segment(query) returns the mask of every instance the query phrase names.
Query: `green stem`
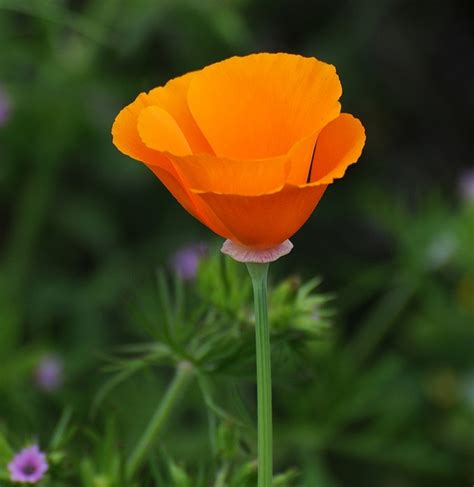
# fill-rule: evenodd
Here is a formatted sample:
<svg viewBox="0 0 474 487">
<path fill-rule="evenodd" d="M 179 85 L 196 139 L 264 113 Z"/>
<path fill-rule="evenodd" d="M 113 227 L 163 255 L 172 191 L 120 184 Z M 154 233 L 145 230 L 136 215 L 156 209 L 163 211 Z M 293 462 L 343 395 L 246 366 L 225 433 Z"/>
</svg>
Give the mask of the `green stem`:
<svg viewBox="0 0 474 487">
<path fill-rule="evenodd" d="M 256 327 L 256 348 L 257 370 L 258 434 L 258 487 L 271 487 L 272 483 L 272 407 L 270 339 L 267 304 L 267 277 L 269 264 L 248 263 L 247 266 L 253 283 Z"/>
<path fill-rule="evenodd" d="M 126 474 L 128 479 L 132 478 L 133 476 L 142 465 L 145 459 L 147 454 L 161 432 L 177 401 L 188 385 L 193 375 L 193 368 L 191 364 L 187 362 L 182 362 L 178 367 L 176 373 L 163 398 L 156 410 L 139 441 L 133 450 L 126 464 Z"/>
</svg>

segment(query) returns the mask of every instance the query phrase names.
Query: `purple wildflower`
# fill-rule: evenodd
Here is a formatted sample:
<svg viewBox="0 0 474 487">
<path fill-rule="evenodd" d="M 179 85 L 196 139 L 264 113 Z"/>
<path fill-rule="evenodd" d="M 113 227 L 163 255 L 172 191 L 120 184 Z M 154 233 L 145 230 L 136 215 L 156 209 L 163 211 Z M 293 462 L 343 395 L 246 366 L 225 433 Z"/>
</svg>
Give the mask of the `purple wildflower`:
<svg viewBox="0 0 474 487">
<path fill-rule="evenodd" d="M 183 247 L 176 252 L 173 257 L 171 263 L 174 270 L 183 280 L 191 280 L 195 278 L 200 260 L 207 255 L 208 246 L 204 243 L 200 243 L 196 244 L 191 244 Z"/>
<path fill-rule="evenodd" d="M 0 87 L 0 126 L 4 125 L 8 120 L 11 112 L 11 104 L 10 99 L 5 91 Z"/>
<path fill-rule="evenodd" d="M 15 482 L 29 483 L 31 484 L 39 482 L 49 467 L 46 459 L 46 455 L 40 451 L 37 445 L 32 446 L 24 449 L 17 453 L 9 464 L 8 467 L 10 474 L 10 479 Z"/>
<path fill-rule="evenodd" d="M 460 195 L 463 200 L 467 202 L 474 202 L 474 168 L 472 168 L 467 170 L 462 173 L 459 179 L 459 189 Z"/>
<path fill-rule="evenodd" d="M 34 373 L 35 381 L 38 387 L 45 392 L 53 392 L 59 388 L 60 388 L 63 382 L 63 363 L 61 359 L 53 355 L 49 355 L 42 358 L 37 365 Z"/>
</svg>

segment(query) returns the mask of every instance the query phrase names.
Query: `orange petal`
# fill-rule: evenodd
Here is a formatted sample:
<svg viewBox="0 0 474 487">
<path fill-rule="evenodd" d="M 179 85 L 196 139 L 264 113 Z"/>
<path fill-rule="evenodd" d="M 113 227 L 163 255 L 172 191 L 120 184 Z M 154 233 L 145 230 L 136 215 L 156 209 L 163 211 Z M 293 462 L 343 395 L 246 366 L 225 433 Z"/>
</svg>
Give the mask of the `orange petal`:
<svg viewBox="0 0 474 487">
<path fill-rule="evenodd" d="M 133 158 L 149 164 L 160 165 L 170 170 L 170 164 L 167 158 L 144 144 L 138 132 L 138 119 L 141 112 L 148 107 L 155 106 L 167 112 L 177 125 L 193 152 L 202 153 L 212 153 L 211 148 L 194 121 L 188 107 L 187 98 L 187 93 L 190 82 L 195 73 L 190 73 L 169 81 L 165 86 L 153 89 L 148 94 L 142 93 L 130 104 L 121 111 L 116 118 L 112 128 L 113 142 L 120 151 Z"/>
<path fill-rule="evenodd" d="M 173 117 L 168 112 L 157 106 L 149 106 L 141 111 L 138 118 L 138 132 L 144 144 L 151 149 L 161 152 L 169 152 L 178 156 L 191 154 L 191 150 L 187 141 L 183 133 Z"/>
<path fill-rule="evenodd" d="M 206 224 L 205 219 L 195 205 L 193 201 L 197 199 L 182 185 L 179 177 L 170 161 L 166 155 L 151 149 L 144 144 L 139 135 L 137 127 L 138 122 L 138 118 L 141 112 L 149 107 L 150 99 L 146 94 L 140 94 L 135 101 L 122 110 L 116 118 L 112 129 L 113 141 L 119 150 L 133 158 L 141 161 L 148 165 L 177 200 L 186 210 L 201 221 Z"/>
<path fill-rule="evenodd" d="M 286 185 L 278 192 L 256 196 L 231 195 L 214 193 L 203 193 L 199 195 L 209 206 L 235 237 L 233 240 L 249 247 L 264 249 L 272 247 L 281 243 L 292 236 L 304 223 L 310 216 L 326 189 L 326 185 L 313 185 L 300 186 Z"/>
<path fill-rule="evenodd" d="M 171 115 L 177 123 L 191 148 L 193 153 L 204 153 L 208 154 L 212 153 L 212 149 L 199 128 L 190 112 L 187 99 L 187 95 L 190 83 L 198 72 L 192 72 L 168 81 L 164 87 L 158 87 L 150 91 L 148 95 L 150 100 L 150 104 L 159 106 Z"/>
<path fill-rule="evenodd" d="M 188 101 L 191 112 L 202 132 L 217 155 L 233 159 L 262 159 L 286 154 L 296 142 L 321 128 L 339 115 L 340 107 L 338 100 L 342 92 L 340 83 L 334 67 L 315 59 L 281 53 L 275 54 L 263 53 L 242 57 L 234 57 L 207 67 L 195 74 L 189 86 Z"/>
<path fill-rule="evenodd" d="M 291 161 L 291 165 L 287 181 L 290 184 L 298 185 L 303 184 L 307 181 L 316 140 L 318 139 L 319 132 L 315 132 L 299 141 L 291 148 L 288 155 Z"/>
<path fill-rule="evenodd" d="M 169 168 L 170 163 L 165 156 L 145 146 L 139 135 L 137 128 L 138 117 L 142 110 L 148 106 L 150 102 L 148 95 L 142 93 L 129 105 L 120 111 L 115 120 L 112 128 L 113 142 L 116 147 L 123 153 L 137 160 L 148 163 L 158 165 Z"/>
<path fill-rule="evenodd" d="M 191 198 L 193 196 L 188 193 L 178 179 L 173 174 L 159 166 L 147 166 L 160 180 L 167 189 L 182 206 L 192 215 L 202 221 L 201 215 L 197 212 Z"/>
<path fill-rule="evenodd" d="M 343 177 L 348 166 L 357 161 L 361 155 L 366 139 L 364 127 L 361 122 L 350 114 L 341 114 L 338 118 L 326 125 L 318 137 L 312 169 L 311 180 L 320 184 L 331 184 L 335 179 Z"/>
<path fill-rule="evenodd" d="M 159 166 L 148 166 L 151 171 L 155 174 L 174 197 L 189 213 L 213 231 L 225 238 L 235 238 L 233 235 L 214 213 L 211 209 L 208 208 L 206 203 L 200 200 L 196 195 L 188 192 L 180 182 L 173 174 Z"/>
<path fill-rule="evenodd" d="M 311 169 L 311 182 L 316 181 L 320 183 L 329 184 L 335 179 L 343 177 L 348 166 L 357 161 L 361 154 L 365 141 L 365 131 L 360 121 L 349 114 L 341 114 L 339 117 L 330 122 L 320 131 L 298 142 L 290 151 L 291 167 L 287 183 L 294 184 L 301 184 L 306 183 Z"/>
<path fill-rule="evenodd" d="M 286 157 L 249 161 L 239 161 L 204 155 L 194 155 L 182 157 L 178 157 L 169 154 L 175 168 L 185 182 L 187 186 L 195 192 L 208 192 L 225 194 L 254 195 L 273 192 L 284 185 L 290 168 L 290 160 Z"/>
<path fill-rule="evenodd" d="M 172 120 L 178 125 L 181 132 L 192 149 L 204 152 L 212 152 L 207 142 L 192 118 L 187 103 L 186 95 L 189 83 L 193 73 L 169 81 L 164 87 L 156 88 L 148 94 L 142 93 L 130 104 L 121 111 L 116 118 L 112 128 L 113 142 L 121 152 L 145 163 L 157 176 L 183 207 L 194 216 L 217 233 L 227 238 L 231 235 L 221 222 L 219 222 L 213 213 L 206 210 L 211 216 L 204 216 L 204 204 L 185 188 L 169 159 L 166 155 L 146 146 L 140 136 L 138 130 L 138 120 L 141 112 L 151 106 L 158 107 L 170 115 L 164 124 L 168 123 L 168 129 L 172 132 Z M 179 141 L 179 134 L 173 142 L 174 146 L 178 143 L 182 151 L 184 144 L 183 140 Z M 162 118 L 166 118 L 165 114 Z"/>
<path fill-rule="evenodd" d="M 291 167 L 288 179 L 289 184 L 302 184 L 306 182 L 311 168 L 311 182 L 330 184 L 335 179 L 343 177 L 346 169 L 351 164 L 356 162 L 360 156 L 365 142 L 365 131 L 360 121 L 349 114 L 342 114 L 337 118 L 331 121 L 320 131 L 298 142 L 290 151 Z"/>
</svg>

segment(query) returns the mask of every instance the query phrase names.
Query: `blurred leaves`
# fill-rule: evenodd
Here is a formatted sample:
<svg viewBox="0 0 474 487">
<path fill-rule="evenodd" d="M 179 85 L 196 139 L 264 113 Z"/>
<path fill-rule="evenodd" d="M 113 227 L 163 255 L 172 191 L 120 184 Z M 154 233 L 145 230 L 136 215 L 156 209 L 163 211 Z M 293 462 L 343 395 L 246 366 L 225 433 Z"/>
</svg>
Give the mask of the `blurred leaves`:
<svg viewBox="0 0 474 487">
<path fill-rule="evenodd" d="M 317 214 L 294 239 L 295 251 L 272 268 L 270 291 L 275 420 L 275 486 L 424 486 L 471 485 L 473 476 L 474 368 L 474 205 L 455 192 L 457 176 L 473 156 L 468 146 L 470 106 L 468 11 L 460 2 L 446 2 L 427 8 L 396 2 L 325 2 L 150 0 L 29 1 L 0 0 L 0 85 L 10 97 L 11 108 L 0 132 L 0 479 L 7 486 L 7 465 L 14 453 L 34 438 L 47 447 L 51 469 L 44 487 L 192 486 L 253 487 L 256 481 L 254 414 L 254 339 L 251 285 L 244 267 L 211 251 L 202 261 L 195 281 L 185 282 L 168 270 L 170 256 L 183 241 L 202 241 L 205 230 L 187 216 L 142 166 L 118 154 L 110 143 L 110 125 L 117 111 L 141 90 L 147 90 L 175 76 L 228 56 L 262 50 L 283 50 L 313 55 L 335 64 L 344 82 L 343 106 L 363 119 L 370 137 L 363 161 L 321 201 Z M 176 407 L 175 418 L 136 479 L 124 481 L 123 465 L 131 446 L 162 397 L 177 365 L 184 360 L 194 364 L 195 383 Z M 48 395 L 38 389 L 32 378 L 37 363 L 45 354 L 57 351 L 65 361 L 65 387 Z M 459 67 L 439 74 L 440 63 Z"/>
</svg>

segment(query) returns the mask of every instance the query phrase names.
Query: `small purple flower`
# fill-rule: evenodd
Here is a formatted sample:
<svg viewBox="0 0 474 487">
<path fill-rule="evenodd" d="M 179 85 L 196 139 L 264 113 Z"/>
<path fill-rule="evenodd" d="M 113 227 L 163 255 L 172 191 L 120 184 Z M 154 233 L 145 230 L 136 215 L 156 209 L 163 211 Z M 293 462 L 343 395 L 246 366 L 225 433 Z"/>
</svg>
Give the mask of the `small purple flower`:
<svg viewBox="0 0 474 487">
<path fill-rule="evenodd" d="M 9 97 L 5 91 L 0 87 L 0 126 L 4 125 L 8 120 L 11 112 L 11 102 Z"/>
<path fill-rule="evenodd" d="M 474 168 L 472 168 L 467 170 L 462 173 L 459 179 L 459 192 L 462 199 L 467 202 L 474 202 Z"/>
<path fill-rule="evenodd" d="M 184 280 L 191 280 L 195 278 L 199 264 L 202 258 L 207 255 L 208 248 L 205 243 L 198 243 L 196 244 L 191 244 L 183 247 L 176 252 L 172 258 L 171 264 L 175 272 Z"/>
<path fill-rule="evenodd" d="M 42 358 L 37 365 L 34 374 L 35 381 L 38 387 L 45 392 L 53 392 L 61 387 L 63 383 L 63 363 L 61 359 L 53 355 L 49 355 Z"/>
<path fill-rule="evenodd" d="M 17 453 L 9 464 L 8 469 L 10 473 L 10 479 L 15 482 L 29 483 L 32 484 L 39 482 L 49 467 L 47 462 L 46 455 L 40 451 L 37 445 L 32 446 L 24 449 Z"/>
</svg>

